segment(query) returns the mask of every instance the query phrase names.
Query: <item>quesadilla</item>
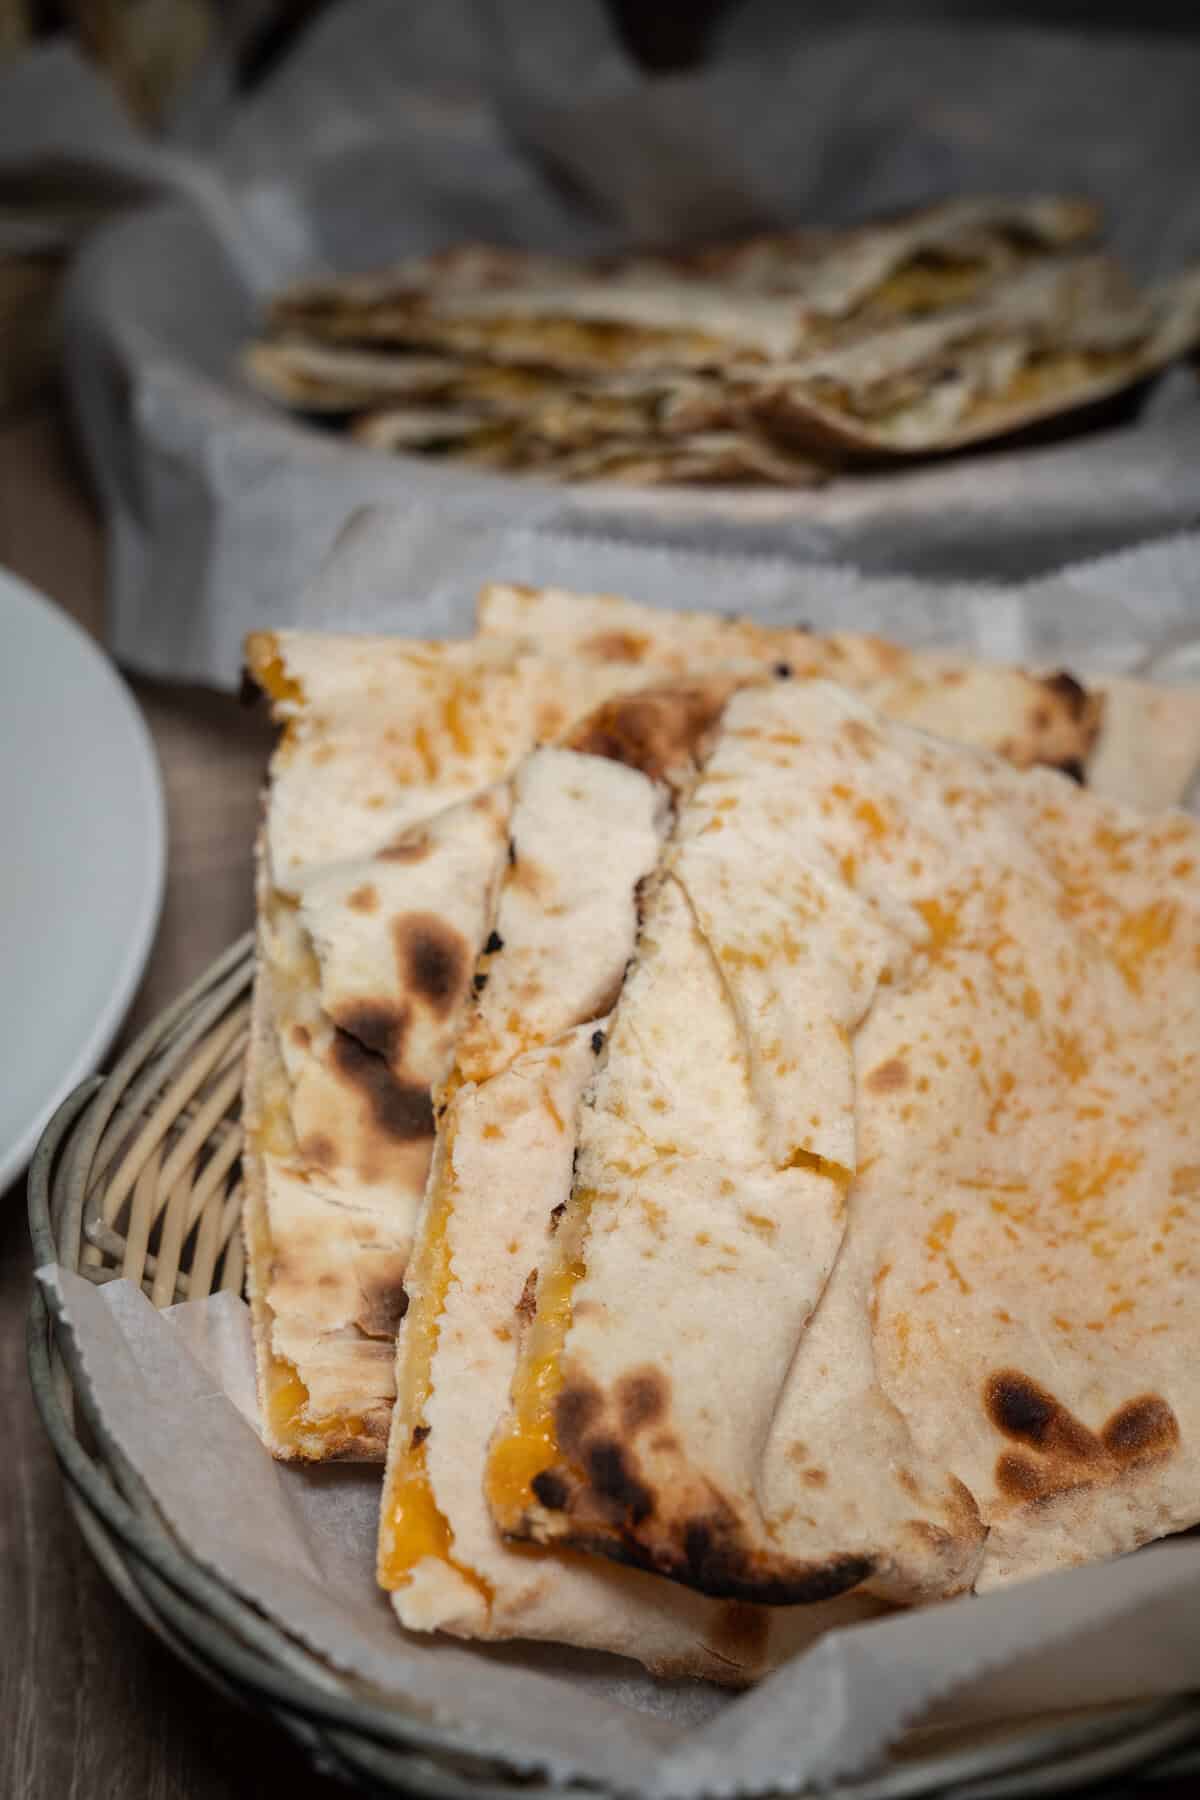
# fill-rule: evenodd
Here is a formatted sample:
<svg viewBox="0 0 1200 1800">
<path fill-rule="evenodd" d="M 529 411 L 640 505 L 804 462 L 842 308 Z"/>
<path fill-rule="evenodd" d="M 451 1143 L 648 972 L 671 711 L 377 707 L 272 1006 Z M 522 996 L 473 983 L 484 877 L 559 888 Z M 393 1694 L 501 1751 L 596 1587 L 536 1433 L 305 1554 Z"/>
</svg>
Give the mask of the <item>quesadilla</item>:
<svg viewBox="0 0 1200 1800">
<path fill-rule="evenodd" d="M 1059 768 L 1103 795 L 1149 810 L 1181 803 L 1200 765 L 1200 689 L 1166 687 L 1122 677 L 1088 677 L 1086 688 L 1064 671 L 1036 673 L 995 665 L 961 652 L 911 650 L 870 635 L 847 633 L 813 634 L 802 628 L 764 627 L 751 620 L 653 607 L 620 598 L 491 583 L 479 595 L 478 631 L 537 643 L 564 656 L 623 660 L 643 668 L 648 679 L 678 674 L 689 666 L 733 660 L 787 668 L 797 677 L 824 676 L 863 695 L 879 712 L 940 735 L 997 752 L 1020 767 L 1037 763 Z"/>
<path fill-rule="evenodd" d="M 778 683 L 735 694 L 660 867 L 636 953 L 579 1114 L 579 1152 L 486 1476 L 489 1506 L 506 1536 L 592 1552 L 654 1571 L 707 1594 L 780 1604 L 856 1586 L 893 1602 L 934 1598 L 1129 1549 L 1200 1520 L 1200 1405 L 1190 1367 L 1198 1348 L 1190 1290 L 1199 1251 L 1200 824 L 1182 815 L 1139 816 L 1040 769 L 1025 772 L 886 720 L 831 683 Z"/>
<path fill-rule="evenodd" d="M 783 359 L 876 305 L 891 319 L 972 296 L 997 275 L 1092 235 L 1095 211 L 1080 201 L 1036 200 L 951 202 L 882 226 L 753 240 L 742 253 L 721 245 L 708 254 L 611 257 L 584 262 L 465 247 L 457 266 L 417 260 L 378 276 L 308 281 L 277 295 L 270 312 L 270 328 L 328 342 L 410 344 L 579 373 L 713 366 L 737 357 Z"/>
<path fill-rule="evenodd" d="M 649 264 L 750 292 L 799 294 L 816 315 L 833 318 L 857 310 L 874 322 L 919 314 L 972 300 L 991 281 L 1025 267 L 1031 260 L 1078 247 L 1097 235 L 1101 222 L 1098 208 L 1085 200 L 1038 197 L 1022 201 L 954 199 L 885 221 L 841 230 L 808 229 L 761 233 L 737 240 L 675 251 Z"/>
<path fill-rule="evenodd" d="M 276 1455 L 318 1458 L 382 1458 L 392 1394 L 392 1339 L 404 1302 L 403 1277 L 434 1138 L 431 1090 L 448 1073 L 507 840 L 509 770 L 535 740 L 558 737 L 599 699 L 641 679 L 638 671 L 543 657 L 501 642 L 445 644 L 287 633 L 253 635 L 247 642 L 248 667 L 286 729 L 273 758 L 258 860 L 258 947 L 253 1030 L 245 1083 L 248 1286 L 254 1313 L 264 1431 Z"/>
<path fill-rule="evenodd" d="M 666 789 L 621 762 L 564 750 L 538 750 L 517 771 L 511 827 L 514 855 L 506 869 L 491 934 L 475 977 L 476 1000 L 442 1097 L 438 1142 L 407 1283 L 409 1304 L 397 1342 L 397 1397 L 381 1513 L 379 1575 L 406 1627 L 480 1638 L 542 1638 L 634 1656 L 658 1673 L 744 1682 L 795 1651 L 826 1625 L 873 1610 L 869 1601 L 799 1615 L 723 1606 L 631 1571 L 510 1549 L 501 1541 L 487 1511 L 482 1484 L 489 1437 L 508 1397 L 521 1322 L 556 1227 L 555 1203 L 570 1182 L 578 1096 L 595 1069 L 612 999 L 634 946 L 637 889 L 656 864 L 669 819 Z M 681 781 L 719 711 L 721 693 L 666 691 L 637 701 L 637 717 L 656 713 L 656 729 L 638 729 L 618 706 L 604 742 Z"/>
<path fill-rule="evenodd" d="M 244 1090 L 247 1253 L 265 1436 L 275 1455 L 316 1459 L 382 1459 L 393 1392 L 392 1340 L 405 1300 L 403 1279 L 434 1142 L 432 1091 L 447 1076 L 504 857 L 510 799 L 506 777 L 534 743 L 560 741 L 613 697 L 646 684 L 643 670 L 619 659 L 575 658 L 496 638 L 454 644 L 289 632 L 253 634 L 247 642 L 247 668 L 285 730 L 272 761 L 258 853 L 256 995 Z M 685 688 L 670 703 L 689 730 L 755 669 L 744 663 L 719 674 Z"/>
<path fill-rule="evenodd" d="M 1108 259 L 1097 257 L 1033 270 L 979 303 L 814 356 L 792 368 L 772 371 L 745 398 L 745 412 L 784 441 L 811 450 L 901 456 L 944 452 L 999 437 L 1104 401 L 1143 382 L 1200 342 L 1200 274 L 1192 271 L 1138 295 Z"/>
<path fill-rule="evenodd" d="M 671 482 L 737 483 L 762 480 L 793 487 L 823 481 L 826 473 L 810 459 L 777 445 L 755 428 L 698 433 L 687 437 L 658 435 L 651 429 L 627 435 L 609 434 L 585 408 L 567 410 L 555 417 L 535 414 L 523 420 L 498 420 L 460 412 L 393 409 L 361 414 L 350 426 L 351 438 L 369 448 L 391 452 L 418 448 L 447 462 L 513 473 L 533 473 L 552 481 L 594 480 L 656 485 Z"/>
</svg>

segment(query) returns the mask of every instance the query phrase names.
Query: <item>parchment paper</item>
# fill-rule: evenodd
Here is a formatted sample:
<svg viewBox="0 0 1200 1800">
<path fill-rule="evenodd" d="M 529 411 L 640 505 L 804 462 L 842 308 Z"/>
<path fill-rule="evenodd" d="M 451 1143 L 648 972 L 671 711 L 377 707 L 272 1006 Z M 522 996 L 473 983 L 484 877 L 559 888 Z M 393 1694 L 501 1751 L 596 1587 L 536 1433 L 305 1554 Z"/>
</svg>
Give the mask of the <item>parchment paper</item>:
<svg viewBox="0 0 1200 1800">
<path fill-rule="evenodd" d="M 846 1778 L 875 1765 L 907 1724 L 930 1716 L 965 1724 L 1173 1694 L 1200 1686 L 1200 1544 L 1182 1539 L 1113 1563 L 832 1633 L 749 1695 L 732 1698 L 702 1684 L 660 1684 L 617 1658 L 577 1655 L 554 1647 L 475 1649 L 402 1632 L 372 1579 L 379 1470 L 302 1470 L 275 1464 L 255 1435 L 252 1332 L 245 1303 L 227 1294 L 158 1313 L 135 1285 L 121 1280 L 99 1288 L 60 1268 L 38 1273 L 52 1307 L 74 1337 L 95 1408 L 171 1526 L 198 1559 L 335 1668 L 414 1702 L 461 1732 L 464 1746 L 563 1778 L 584 1777 L 657 1800 L 755 1794 Z"/>
<path fill-rule="evenodd" d="M 247 624 L 287 622 L 311 573 L 362 504 L 390 500 L 455 510 L 496 522 L 841 564 L 866 572 L 1013 584 L 1200 521 L 1200 390 L 1191 369 L 1170 373 L 1136 419 L 1034 449 L 1005 449 L 897 474 L 845 477 L 814 493 L 564 489 L 494 476 L 453 474 L 429 460 L 376 456 L 284 418 L 242 385 L 233 364 L 268 288 L 304 269 L 373 265 L 404 252 L 469 237 L 578 249 L 685 238 L 773 222 L 849 220 L 956 192 L 1084 189 L 1105 203 L 1118 245 L 1142 274 L 1164 273 L 1200 256 L 1200 46 L 1191 38 L 1107 28 L 1084 36 L 1043 25 L 905 18 L 905 9 L 755 4 L 732 10 L 701 72 L 652 80 L 634 67 L 597 0 L 446 0 L 433 8 L 396 7 L 391 0 L 348 0 L 321 17 L 259 92 L 184 107 L 175 137 L 151 145 L 94 92 L 96 79 L 65 51 L 40 51 L 0 81 L 0 219 L 19 179 L 26 198 L 10 232 L 80 235 L 73 195 L 103 214 L 140 204 L 88 238 L 69 283 L 64 319 L 71 400 L 110 528 L 110 643 L 122 661 L 153 674 L 231 684 L 237 675 L 237 644 Z"/>
</svg>

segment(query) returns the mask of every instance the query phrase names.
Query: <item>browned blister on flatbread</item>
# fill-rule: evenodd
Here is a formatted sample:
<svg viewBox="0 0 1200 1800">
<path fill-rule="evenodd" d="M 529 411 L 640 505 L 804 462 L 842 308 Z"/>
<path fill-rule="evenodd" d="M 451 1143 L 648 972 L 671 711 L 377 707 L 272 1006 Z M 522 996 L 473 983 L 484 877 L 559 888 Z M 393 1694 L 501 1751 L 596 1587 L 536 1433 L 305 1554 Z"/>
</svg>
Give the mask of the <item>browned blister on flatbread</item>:
<svg viewBox="0 0 1200 1800">
<path fill-rule="evenodd" d="M 489 1500 L 504 1531 L 634 1562 L 709 1593 L 785 1601 L 806 1581 L 838 1582 L 857 1564 L 867 1592 L 910 1603 L 1120 1552 L 1200 1519 L 1191 1280 L 1200 1246 L 1200 1119 L 1195 1104 L 1200 1017 L 1200 826 L 1182 814 L 1137 815 L 1042 770 L 1025 772 L 883 719 L 831 684 L 760 687 L 729 702 L 720 739 L 686 807 L 581 1115 L 577 1168 L 489 1470 Z"/>
</svg>

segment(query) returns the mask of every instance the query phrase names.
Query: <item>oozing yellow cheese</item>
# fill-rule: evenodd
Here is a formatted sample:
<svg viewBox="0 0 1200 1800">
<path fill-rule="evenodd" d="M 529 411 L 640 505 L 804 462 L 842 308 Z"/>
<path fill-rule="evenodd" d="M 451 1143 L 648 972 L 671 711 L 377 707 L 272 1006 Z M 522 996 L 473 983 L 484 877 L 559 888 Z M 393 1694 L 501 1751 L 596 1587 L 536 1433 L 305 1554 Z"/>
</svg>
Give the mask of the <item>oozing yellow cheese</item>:
<svg viewBox="0 0 1200 1800">
<path fill-rule="evenodd" d="M 304 1449 L 314 1439 L 325 1441 L 336 1438 L 352 1438 L 364 1434 L 365 1422 L 360 1415 L 337 1413 L 314 1418 L 305 1417 L 310 1401 L 310 1392 L 293 1363 L 273 1352 L 268 1377 L 268 1415 L 272 1436 L 282 1444 Z"/>
<path fill-rule="evenodd" d="M 1016 372 L 1005 386 L 997 392 L 977 395 L 968 408 L 967 419 L 975 420 L 1016 407 L 1035 406 L 1059 394 L 1068 393 L 1098 379 L 1127 371 L 1135 356 L 1131 348 L 1112 351 L 1057 351 L 1039 355 Z"/>
<path fill-rule="evenodd" d="M 404 1320 L 404 1383 L 396 1404 L 396 1420 L 408 1431 L 408 1443 L 401 1448 L 382 1506 L 377 1578 L 384 1589 L 395 1590 L 407 1586 L 417 1565 L 427 1557 L 449 1564 L 490 1603 L 492 1591 L 488 1583 L 453 1555 L 454 1535 L 434 1496 L 428 1473 L 425 1439 L 429 1431 L 425 1412 L 432 1389 L 432 1367 L 452 1273 L 448 1232 L 454 1188 L 452 1115 L 446 1115 L 439 1185 L 433 1201 L 422 1251 L 421 1294 Z"/>
<path fill-rule="evenodd" d="M 290 702 L 302 706 L 307 702 L 301 681 L 287 673 L 276 635 L 269 632 L 250 633 L 246 641 L 247 662 L 254 679 L 267 695 L 277 702 Z"/>
<path fill-rule="evenodd" d="M 501 1529 L 515 1529 L 530 1506 L 536 1503 L 532 1483 L 539 1474 L 562 1462 L 555 1423 L 555 1406 L 563 1381 L 561 1357 L 572 1318 L 574 1292 L 586 1269 L 583 1260 L 577 1257 L 549 1272 L 539 1285 L 538 1305 L 527 1351 L 518 1366 L 512 1390 L 512 1407 L 508 1429 L 493 1445 L 484 1482 L 489 1503 Z M 590 1210 L 591 1194 L 576 1194 L 575 1206 Z"/>
<path fill-rule="evenodd" d="M 956 304 L 973 298 L 985 277 L 985 265 L 970 262 L 943 264 L 915 262 L 897 269 L 872 292 L 868 304 L 870 313 L 891 316 L 918 313 Z"/>
</svg>

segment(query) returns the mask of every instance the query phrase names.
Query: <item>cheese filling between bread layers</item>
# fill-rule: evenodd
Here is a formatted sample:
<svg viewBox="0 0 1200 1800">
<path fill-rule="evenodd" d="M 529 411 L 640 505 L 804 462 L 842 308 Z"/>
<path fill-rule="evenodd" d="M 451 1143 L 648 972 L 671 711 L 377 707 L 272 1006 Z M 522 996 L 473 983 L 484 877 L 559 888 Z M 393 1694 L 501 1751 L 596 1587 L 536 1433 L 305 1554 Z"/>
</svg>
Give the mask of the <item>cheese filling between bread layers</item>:
<svg viewBox="0 0 1200 1800">
<path fill-rule="evenodd" d="M 1122 373 L 1136 362 L 1139 347 L 1126 346 L 1115 350 L 1078 350 L 1030 351 L 1017 369 L 994 389 L 984 382 L 977 390 L 965 395 L 954 425 L 974 424 L 1011 409 L 1035 406 L 1058 395 L 1085 388 L 1089 383 Z M 882 433 L 904 426 L 926 395 L 915 398 L 911 391 L 913 377 L 905 375 L 893 400 L 886 392 L 891 383 L 859 389 L 820 380 L 814 383 L 814 399 L 861 419 Z M 931 372 L 926 381 L 938 379 L 936 372 Z"/>
<path fill-rule="evenodd" d="M 390 1508 L 382 1521 L 377 1576 L 381 1586 L 390 1591 L 406 1586 L 419 1562 L 429 1557 L 449 1565 L 490 1603 L 492 1590 L 486 1581 L 453 1555 L 454 1535 L 434 1496 L 428 1472 L 425 1444 L 429 1429 L 426 1410 L 432 1390 L 432 1368 L 440 1331 L 440 1324 L 453 1274 L 448 1234 L 455 1188 L 453 1168 L 454 1128 L 449 1112 L 442 1125 L 443 1141 L 432 1178 L 435 1185 L 434 1211 L 426 1229 L 420 1298 L 412 1305 L 402 1324 L 407 1346 L 405 1390 L 397 1396 L 396 1418 L 410 1421 L 411 1438 L 390 1491 Z"/>
<path fill-rule="evenodd" d="M 268 1336 L 269 1360 L 266 1372 L 266 1402 L 270 1432 L 278 1442 L 304 1452 L 307 1441 L 361 1436 L 367 1427 L 359 1414 L 309 1415 L 311 1395 L 295 1364 L 278 1353 L 272 1342 L 274 1318 L 271 1314 L 272 1331 Z M 289 1108 L 286 1078 L 280 1068 L 264 1078 L 257 1127 L 247 1131 L 250 1146 L 259 1156 L 298 1162 L 299 1156 Z M 285 972 L 275 963 L 271 969 L 271 1001 L 280 1032 L 288 1029 L 296 993 L 307 983 L 315 990 L 320 978 L 315 954 L 305 935 L 300 965 Z M 260 1266 L 270 1268 L 275 1253 L 265 1206 L 256 1213 L 255 1228 Z M 281 913 L 297 911 L 297 901 L 275 889 L 270 889 L 265 912 L 268 920 L 278 923 Z M 274 656 L 278 679 L 292 697 L 299 697 L 300 685 L 284 674 L 282 659 Z"/>
<path fill-rule="evenodd" d="M 587 1271 L 584 1251 L 591 1208 L 596 1197 L 590 1190 L 576 1189 L 569 1216 L 577 1237 L 576 1249 L 539 1278 L 536 1313 L 531 1328 L 530 1350 L 519 1360 L 511 1395 L 510 1426 L 493 1441 L 485 1481 L 488 1503 L 502 1529 L 515 1529 L 527 1509 L 536 1503 L 535 1483 L 540 1475 L 566 1461 L 559 1447 L 556 1420 L 556 1404 L 563 1385 L 562 1354 L 572 1321 L 575 1290 Z"/>
</svg>

